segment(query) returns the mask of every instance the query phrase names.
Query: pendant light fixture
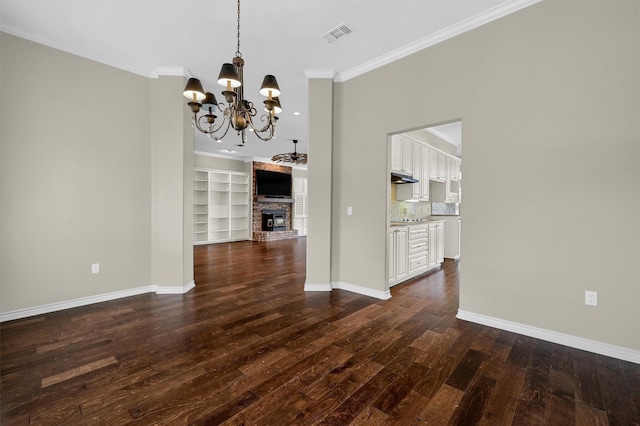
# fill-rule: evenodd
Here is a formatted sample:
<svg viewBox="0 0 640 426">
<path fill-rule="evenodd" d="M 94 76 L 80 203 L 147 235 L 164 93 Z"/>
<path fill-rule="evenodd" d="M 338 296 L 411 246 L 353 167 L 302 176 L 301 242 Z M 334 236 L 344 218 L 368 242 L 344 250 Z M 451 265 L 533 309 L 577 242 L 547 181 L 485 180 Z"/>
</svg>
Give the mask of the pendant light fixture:
<svg viewBox="0 0 640 426">
<path fill-rule="evenodd" d="M 301 153 L 297 153 L 297 146 L 298 140 L 293 139 L 294 147 L 294 153 L 286 153 L 274 155 L 272 158 L 272 161 L 280 163 L 307 164 L 307 154 Z"/>
<path fill-rule="evenodd" d="M 280 92 L 276 78 L 272 75 L 265 76 L 259 93 L 267 98 L 263 101 L 265 113 L 258 119 L 263 123 L 262 127 L 256 126 L 253 121 L 258 112 L 253 102 L 244 99 L 244 91 L 243 72 L 244 62 L 240 49 L 240 0 L 237 0 L 237 50 L 231 63 L 223 63 L 217 82 L 227 89 L 221 92 L 226 102 L 218 103 L 212 92 L 205 92 L 200 81 L 195 78 L 189 78 L 183 94 L 189 100 L 188 104 L 193 114 L 193 124 L 201 132 L 220 143 L 232 126 L 241 137 L 243 145 L 246 140 L 246 131 L 251 130 L 259 139 L 267 141 L 275 137 L 276 114 L 282 111 L 279 99 Z M 218 111 L 222 113 L 222 119 L 216 123 L 217 116 L 213 113 Z M 202 110 L 203 114 L 198 115 Z"/>
</svg>

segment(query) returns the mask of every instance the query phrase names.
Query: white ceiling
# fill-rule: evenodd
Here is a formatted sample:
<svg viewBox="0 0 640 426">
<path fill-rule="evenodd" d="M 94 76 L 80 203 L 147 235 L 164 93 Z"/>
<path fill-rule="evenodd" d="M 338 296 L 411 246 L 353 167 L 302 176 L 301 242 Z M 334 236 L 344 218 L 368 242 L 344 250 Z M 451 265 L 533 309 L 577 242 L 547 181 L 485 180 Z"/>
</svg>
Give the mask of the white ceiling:
<svg viewBox="0 0 640 426">
<path fill-rule="evenodd" d="M 449 123 L 431 127 L 424 129 L 436 136 L 448 142 L 456 147 L 456 152 L 457 156 L 462 157 L 462 122 L 460 121 Z"/>
<path fill-rule="evenodd" d="M 293 150 L 291 139 L 299 139 L 299 152 L 307 152 L 308 125 L 307 116 L 307 78 L 304 70 L 330 70 L 336 73 L 336 81 L 344 81 L 376 67 L 532 4 L 540 0 L 405 0 L 401 2 L 389 0 L 306 0 L 243 0 L 241 4 L 241 50 L 245 63 L 245 97 L 261 103 L 259 87 L 265 74 L 274 74 L 279 82 L 283 112 L 278 123 L 276 140 L 264 142 L 250 134 L 245 147 L 237 148 L 238 138 L 227 136 L 221 144 L 196 134 L 196 150 L 218 153 L 229 149 L 238 151 L 230 156 L 270 158 L 274 154 Z M 236 1 L 232 0 L 40 0 L 0 0 L 0 30 L 119 68 L 146 76 L 183 71 L 200 79 L 206 89 L 213 92 L 221 99 L 220 88 L 215 82 L 222 62 L 230 62 L 236 51 Z M 343 22 L 352 28 L 353 33 L 329 44 L 322 36 Z"/>
</svg>

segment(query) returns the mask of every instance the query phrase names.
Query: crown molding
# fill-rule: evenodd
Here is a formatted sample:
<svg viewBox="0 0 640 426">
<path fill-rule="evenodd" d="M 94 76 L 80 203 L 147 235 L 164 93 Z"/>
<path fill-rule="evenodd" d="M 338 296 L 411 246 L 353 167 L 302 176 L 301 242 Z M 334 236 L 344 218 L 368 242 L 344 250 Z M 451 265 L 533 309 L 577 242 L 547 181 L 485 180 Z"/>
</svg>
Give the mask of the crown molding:
<svg viewBox="0 0 640 426">
<path fill-rule="evenodd" d="M 445 141 L 455 146 L 459 145 L 456 141 L 450 138 L 437 130 L 436 130 L 432 128 L 425 128 L 424 130 Z"/>
<path fill-rule="evenodd" d="M 226 159 L 238 161 L 246 163 L 253 161 L 251 157 L 242 157 L 234 156 L 230 154 L 218 153 L 214 153 L 206 151 L 202 151 L 194 150 L 193 153 L 195 155 L 213 157 Z"/>
<path fill-rule="evenodd" d="M 327 69 L 307 69 L 305 70 L 304 71 L 305 75 L 308 79 L 315 78 L 321 78 L 332 79 L 336 76 L 336 72 L 335 70 Z"/>
<path fill-rule="evenodd" d="M 334 81 L 339 82 L 343 82 L 415 53 L 426 48 L 437 44 L 510 14 L 527 7 L 542 1 L 543 0 L 517 0 L 502 4 L 437 32 L 379 57 L 348 70 L 337 74 Z"/>
<path fill-rule="evenodd" d="M 192 154 L 196 155 L 212 157 L 228 159 L 242 162 L 246 163 L 259 162 L 270 164 L 279 165 L 283 165 L 299 170 L 308 170 L 306 165 L 293 164 L 287 165 L 289 164 L 278 163 L 273 161 L 269 158 L 259 157 L 254 156 L 250 157 L 236 157 L 232 155 L 221 154 L 204 151 L 200 151 L 194 150 Z"/>
<path fill-rule="evenodd" d="M 192 75 L 182 67 L 157 67 L 152 70 L 151 71 L 149 76 L 152 78 L 158 78 L 162 76 L 174 76 L 187 77 L 188 79 Z"/>
</svg>

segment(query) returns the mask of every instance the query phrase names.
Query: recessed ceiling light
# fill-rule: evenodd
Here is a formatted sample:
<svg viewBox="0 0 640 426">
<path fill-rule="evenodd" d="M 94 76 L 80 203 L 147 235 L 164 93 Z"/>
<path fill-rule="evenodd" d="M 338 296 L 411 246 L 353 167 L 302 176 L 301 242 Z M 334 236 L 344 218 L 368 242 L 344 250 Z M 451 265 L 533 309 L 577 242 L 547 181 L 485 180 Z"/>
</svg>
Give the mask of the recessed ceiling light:
<svg viewBox="0 0 640 426">
<path fill-rule="evenodd" d="M 301 115 L 301 113 L 296 111 L 297 112 L 295 112 L 292 114 L 298 116 Z"/>
<path fill-rule="evenodd" d="M 224 150 L 222 151 L 224 152 L 229 153 L 233 153 L 237 152 L 230 149 L 226 149 Z"/>
</svg>

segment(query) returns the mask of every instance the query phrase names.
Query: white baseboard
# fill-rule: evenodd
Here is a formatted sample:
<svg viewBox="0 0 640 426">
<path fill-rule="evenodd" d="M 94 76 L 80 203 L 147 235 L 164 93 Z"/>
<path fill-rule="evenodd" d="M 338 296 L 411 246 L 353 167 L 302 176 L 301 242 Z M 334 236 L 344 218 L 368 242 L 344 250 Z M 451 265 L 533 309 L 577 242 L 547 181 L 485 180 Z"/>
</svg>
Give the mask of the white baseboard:
<svg viewBox="0 0 640 426">
<path fill-rule="evenodd" d="M 387 300 L 391 298 L 391 294 L 389 290 L 383 291 L 368 288 L 348 283 L 342 282 L 332 282 L 331 287 L 335 289 L 340 289 L 372 297 L 383 300 Z"/>
<path fill-rule="evenodd" d="M 383 300 L 387 300 L 391 298 L 391 294 L 389 290 L 385 291 L 380 291 L 356 285 L 343 282 L 333 282 L 330 284 L 319 284 L 305 283 L 304 291 L 330 291 L 333 289 L 340 289 L 372 297 Z"/>
<path fill-rule="evenodd" d="M 156 294 L 184 294 L 186 293 L 195 287 L 195 281 L 190 281 L 192 282 L 187 283 L 183 286 L 156 286 L 157 289 L 155 290 Z"/>
<path fill-rule="evenodd" d="M 459 319 L 476 323 L 495 328 L 567 346 L 615 358 L 635 363 L 640 364 L 640 351 L 570 335 L 530 326 L 484 315 L 461 310 L 458 310 L 457 317 Z"/>
<path fill-rule="evenodd" d="M 327 283 L 328 284 L 321 284 L 305 283 L 304 287 L 304 291 L 331 291 L 332 289 L 331 284 Z"/>
<path fill-rule="evenodd" d="M 189 291 L 195 287 L 195 282 L 191 281 L 183 286 L 164 286 L 152 285 L 91 296 L 33 307 L 20 309 L 12 311 L 0 313 L 0 322 L 9 321 L 58 311 L 123 298 L 146 293 L 167 294 L 183 294 Z"/>
</svg>

